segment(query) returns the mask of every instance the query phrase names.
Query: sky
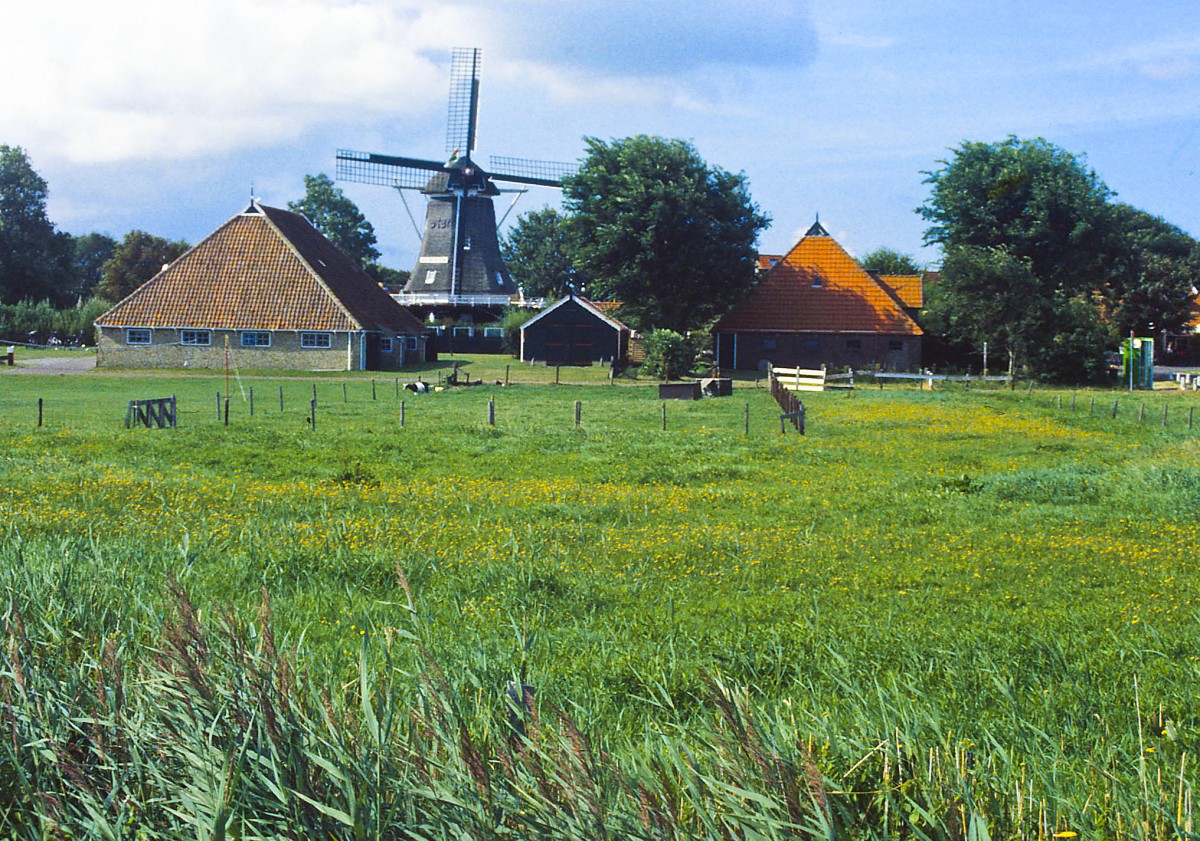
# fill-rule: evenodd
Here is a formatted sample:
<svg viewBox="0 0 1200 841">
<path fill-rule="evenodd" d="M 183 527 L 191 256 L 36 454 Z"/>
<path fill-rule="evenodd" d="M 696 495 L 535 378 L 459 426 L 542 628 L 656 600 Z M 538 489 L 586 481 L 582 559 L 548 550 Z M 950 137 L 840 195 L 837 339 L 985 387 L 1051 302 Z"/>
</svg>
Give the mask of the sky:
<svg viewBox="0 0 1200 841">
<path fill-rule="evenodd" d="M 460 0 L 41 0 L 5 8 L 6 47 L 0 51 L 0 144 L 22 147 L 49 186 L 48 215 L 62 231 L 123 236 L 133 228 L 195 243 L 244 208 L 252 194 L 278 208 L 302 197 L 305 174 L 333 173 L 337 148 L 437 159 L 444 155 L 451 47 L 483 49 L 477 161 L 492 155 L 575 162 L 585 153 L 585 136 L 609 140 L 644 134 L 686 139 L 711 166 L 745 174 L 753 200 L 773 221 L 758 243 L 763 254 L 787 251 L 816 218 L 854 255 L 885 245 L 933 265 L 939 253 L 922 242 L 926 225 L 914 211 L 929 197 L 924 174 L 942 167 L 959 143 L 1040 136 L 1085 159 L 1118 198 L 1200 236 L 1200 13 L 1194 0 L 983 2 L 972 0 L 740 0 L 509 0 L 504 3 Z M 347 183 L 340 185 L 374 225 L 385 265 L 410 270 L 420 245 L 399 193 L 384 187 Z M 555 190 L 534 187 L 519 199 L 508 219 L 559 201 Z M 421 198 L 410 193 L 409 206 L 419 215 Z"/>
</svg>

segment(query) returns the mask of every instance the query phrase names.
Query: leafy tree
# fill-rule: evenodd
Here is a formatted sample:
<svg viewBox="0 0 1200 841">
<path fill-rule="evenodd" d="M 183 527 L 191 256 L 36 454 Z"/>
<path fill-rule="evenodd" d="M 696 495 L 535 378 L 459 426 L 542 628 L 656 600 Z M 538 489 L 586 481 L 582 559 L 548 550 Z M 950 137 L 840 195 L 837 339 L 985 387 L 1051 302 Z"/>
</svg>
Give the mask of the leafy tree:
<svg viewBox="0 0 1200 841">
<path fill-rule="evenodd" d="M 575 265 L 575 245 L 567 218 L 554 209 L 547 207 L 522 216 L 501 243 L 501 253 L 514 280 L 527 297 L 557 299 L 573 291 L 582 292 L 587 284 L 587 278 Z"/>
<path fill-rule="evenodd" d="M 690 373 L 695 364 L 696 352 L 694 345 L 687 337 L 675 331 L 667 329 L 656 329 L 649 333 L 645 340 L 645 359 L 640 370 L 647 375 L 659 377 L 665 380 L 676 379 Z"/>
<path fill-rule="evenodd" d="M 74 289 L 81 298 L 87 298 L 103 278 L 103 266 L 117 248 L 116 240 L 105 234 L 94 232 L 73 238 Z"/>
<path fill-rule="evenodd" d="M 302 214 L 327 238 L 340 249 L 363 266 L 371 264 L 381 256 L 375 245 L 377 241 L 373 227 L 357 207 L 327 175 L 322 173 L 315 176 L 308 175 L 304 176 L 305 194 L 304 199 L 288 203 L 288 209 Z"/>
<path fill-rule="evenodd" d="M 96 295 L 112 301 L 120 301 L 159 272 L 162 268 L 182 255 L 190 247 L 186 241 L 169 241 L 140 230 L 134 230 L 127 234 L 103 265 L 101 280 L 94 289 Z"/>
<path fill-rule="evenodd" d="M 1119 237 L 1107 275 L 1108 280 L 1102 291 L 1106 307 L 1119 335 L 1151 335 L 1162 330 L 1180 330 L 1187 324 L 1194 295 L 1193 289 L 1200 283 L 1200 249 L 1197 242 L 1177 227 L 1160 218 L 1125 204 L 1111 205 L 1110 211 Z"/>
<path fill-rule="evenodd" d="M 884 275 L 920 275 L 923 270 L 916 262 L 912 256 L 886 247 L 880 247 L 863 256 L 859 261 L 860 265 L 865 269 Z"/>
<path fill-rule="evenodd" d="M 593 279 L 589 288 L 594 294 L 623 302 L 623 316 L 640 328 L 660 327 L 680 331 L 698 327 L 727 311 L 754 283 L 756 235 L 770 223 L 750 198 L 745 176 L 707 165 L 692 145 L 684 141 L 643 135 L 609 142 L 587 138 L 588 154 L 579 170 L 564 181 L 564 202 L 570 217 L 569 230 L 575 241 L 574 264 Z"/>
<path fill-rule="evenodd" d="M 932 196 L 918 211 L 930 224 L 925 241 L 943 246 L 942 282 L 934 294 L 930 324 L 941 324 L 952 337 L 976 347 L 986 341 L 1001 342 L 1034 371 L 1059 377 L 1086 377 L 1102 358 L 1103 348 L 1091 339 L 1104 333 L 1093 299 L 1115 241 L 1107 187 L 1080 159 L 1042 139 L 1022 140 L 1011 137 L 1000 143 L 963 142 L 938 171 L 926 173 Z M 1079 321 L 1089 312 L 1095 321 L 1087 330 Z"/>
<path fill-rule="evenodd" d="M 24 149 L 0 144 L 0 302 L 49 299 L 66 304 L 72 297 L 70 286 L 72 245 L 70 235 L 56 231 L 46 214 L 47 182 L 34 171 Z"/>
</svg>

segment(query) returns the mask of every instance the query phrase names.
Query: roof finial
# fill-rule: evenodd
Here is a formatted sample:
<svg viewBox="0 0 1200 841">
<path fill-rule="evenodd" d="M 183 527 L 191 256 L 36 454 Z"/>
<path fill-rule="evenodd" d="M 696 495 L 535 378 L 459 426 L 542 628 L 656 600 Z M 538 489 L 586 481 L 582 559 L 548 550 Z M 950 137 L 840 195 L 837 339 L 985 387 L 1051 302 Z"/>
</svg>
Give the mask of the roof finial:
<svg viewBox="0 0 1200 841">
<path fill-rule="evenodd" d="M 829 237 L 829 234 L 819 221 L 819 213 L 817 213 L 815 222 L 808 230 L 804 237 L 817 236 Z"/>
</svg>

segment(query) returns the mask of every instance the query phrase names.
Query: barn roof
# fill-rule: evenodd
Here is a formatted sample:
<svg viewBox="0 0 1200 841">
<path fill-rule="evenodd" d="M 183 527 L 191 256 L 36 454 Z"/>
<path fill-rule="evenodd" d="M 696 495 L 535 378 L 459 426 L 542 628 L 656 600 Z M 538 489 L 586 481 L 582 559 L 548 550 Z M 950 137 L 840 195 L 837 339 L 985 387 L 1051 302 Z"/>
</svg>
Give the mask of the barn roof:
<svg viewBox="0 0 1200 841">
<path fill-rule="evenodd" d="M 914 309 L 921 309 L 924 305 L 924 275 L 876 275 L 878 279 L 892 292 L 898 297 L 905 308 Z"/>
<path fill-rule="evenodd" d="M 421 322 L 397 303 L 349 257 L 333 245 L 300 214 L 254 203 L 231 219 L 96 320 L 100 326 L 186 327 L 227 329 L 343 331 L 386 331 L 413 334 L 424 332 Z"/>
<path fill-rule="evenodd" d="M 806 234 L 767 274 L 752 290 L 747 299 L 719 320 L 712 331 L 719 332 L 874 333 L 896 335 L 921 335 L 923 331 L 903 309 L 906 305 L 902 297 L 861 267 L 817 222 Z"/>
<path fill-rule="evenodd" d="M 602 311 L 601 307 L 612 308 L 607 306 L 610 302 L 593 302 L 579 295 L 570 294 L 543 310 L 537 315 L 522 324 L 520 329 L 523 331 L 554 311 L 569 302 L 574 301 L 584 309 L 616 330 L 629 332 L 630 328 L 614 317 Z"/>
</svg>

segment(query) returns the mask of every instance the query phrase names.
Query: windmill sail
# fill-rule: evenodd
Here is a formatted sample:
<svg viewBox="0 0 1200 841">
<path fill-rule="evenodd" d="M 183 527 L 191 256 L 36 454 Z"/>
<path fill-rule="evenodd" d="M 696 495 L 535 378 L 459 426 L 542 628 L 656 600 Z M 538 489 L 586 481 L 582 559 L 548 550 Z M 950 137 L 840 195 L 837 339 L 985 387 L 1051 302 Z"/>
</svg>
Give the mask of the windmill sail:
<svg viewBox="0 0 1200 841">
<path fill-rule="evenodd" d="M 491 159 L 491 167 L 501 171 L 487 172 L 471 159 L 476 145 L 481 55 L 477 48 L 456 48 L 452 53 L 446 153 L 446 162 L 346 150 L 337 152 L 337 177 L 341 180 L 422 191 L 428 200 L 420 254 L 408 283 L 398 297 L 403 304 L 439 307 L 504 306 L 518 292 L 501 257 L 492 198 L 500 194 L 495 181 L 560 188 L 562 179 L 576 168 L 570 164 L 505 157 Z"/>
</svg>

